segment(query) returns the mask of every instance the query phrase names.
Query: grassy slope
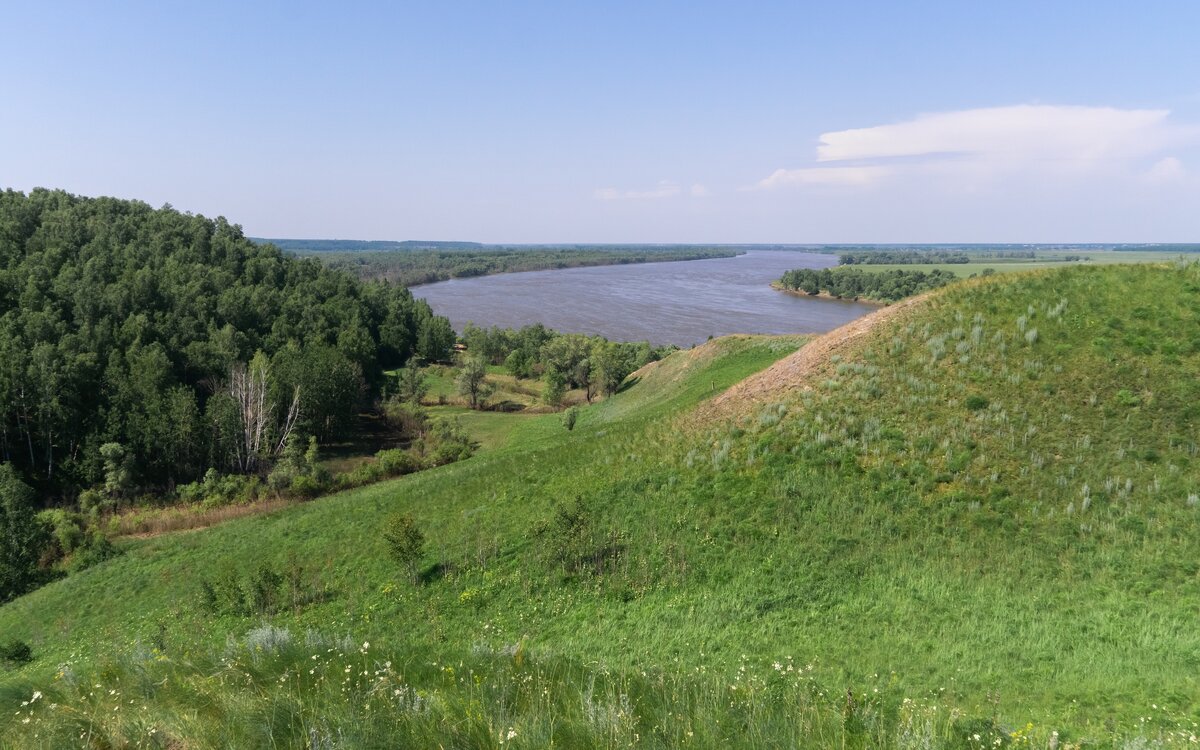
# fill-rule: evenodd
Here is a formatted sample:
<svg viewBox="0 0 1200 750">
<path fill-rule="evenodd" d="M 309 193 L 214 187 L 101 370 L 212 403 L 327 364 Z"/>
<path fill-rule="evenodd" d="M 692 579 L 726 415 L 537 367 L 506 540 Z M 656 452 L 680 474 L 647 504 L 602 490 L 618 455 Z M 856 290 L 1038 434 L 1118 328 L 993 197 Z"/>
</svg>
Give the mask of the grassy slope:
<svg viewBox="0 0 1200 750">
<path fill-rule="evenodd" d="M 565 654 L 589 663 L 733 674 L 746 654 L 756 667 L 787 657 L 814 664 L 811 677 L 834 693 L 875 687 L 980 714 L 1097 734 L 1145 732 L 1150 703 L 1169 706 L 1172 717 L 1200 717 L 1200 634 L 1193 625 L 1200 606 L 1200 516 L 1196 434 L 1200 391 L 1200 271 L 1130 267 L 1065 269 L 956 285 L 830 366 L 812 389 L 745 406 L 742 424 L 699 424 L 675 412 L 765 366 L 799 342 L 746 337 L 725 339 L 706 351 L 680 353 L 645 372 L 628 391 L 585 412 L 573 434 L 539 429 L 469 461 L 266 516 L 139 543 L 124 556 L 0 608 L 0 632 L 31 640 L 40 659 L 24 671 L 35 680 L 68 659 L 85 664 L 94 654 L 158 638 L 174 654 L 219 644 L 255 623 L 234 617 L 212 619 L 194 607 L 197 572 L 299 554 L 319 567 L 333 598 L 277 622 L 386 643 L 428 644 L 429 649 L 503 648 L 524 638 L 536 655 Z M 601 536 L 616 534 L 625 553 L 600 577 L 565 577 L 542 558 L 547 541 L 533 534 L 559 502 L 583 499 Z M 415 590 L 401 581 L 378 536 L 382 516 L 396 508 L 412 511 L 430 539 L 425 564 L 443 563 L 450 572 Z"/>
</svg>

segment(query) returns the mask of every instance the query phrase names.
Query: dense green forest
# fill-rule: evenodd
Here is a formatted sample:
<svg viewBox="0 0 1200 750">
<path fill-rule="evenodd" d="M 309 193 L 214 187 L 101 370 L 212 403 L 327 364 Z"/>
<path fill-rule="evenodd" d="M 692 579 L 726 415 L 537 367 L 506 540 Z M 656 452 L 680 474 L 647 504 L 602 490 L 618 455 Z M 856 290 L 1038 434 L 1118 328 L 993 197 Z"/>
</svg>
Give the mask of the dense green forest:
<svg viewBox="0 0 1200 750">
<path fill-rule="evenodd" d="M 406 286 L 412 286 L 446 280 L 503 273 L 589 266 L 692 260 L 735 256 L 739 251 L 727 248 L 677 247 L 662 248 L 648 247 L 587 247 L 525 248 L 501 248 L 478 250 L 418 250 L 398 252 L 324 252 L 314 255 L 332 268 L 351 272 L 365 280 L 384 280 Z"/>
<path fill-rule="evenodd" d="M 428 360 L 447 359 L 455 339 L 450 324 L 400 286 L 361 282 L 351 276 L 249 241 L 237 225 L 134 201 L 77 197 L 61 191 L 35 190 L 28 195 L 10 190 L 0 193 L 0 457 L 44 497 L 71 497 L 79 489 L 108 483 L 109 489 L 167 487 L 201 477 L 207 469 L 248 473 L 282 452 L 288 439 L 312 435 L 324 441 L 346 430 L 359 405 L 381 386 L 383 370 L 403 365 L 415 355 Z"/>
<path fill-rule="evenodd" d="M 873 272 L 851 267 L 840 267 L 832 269 L 796 269 L 786 272 L 778 283 L 785 289 L 815 295 L 823 293 L 842 298 L 857 299 L 862 298 L 890 302 L 925 291 L 943 286 L 957 279 L 953 273 L 938 269 L 926 270 L 910 270 L 896 269 Z"/>
</svg>

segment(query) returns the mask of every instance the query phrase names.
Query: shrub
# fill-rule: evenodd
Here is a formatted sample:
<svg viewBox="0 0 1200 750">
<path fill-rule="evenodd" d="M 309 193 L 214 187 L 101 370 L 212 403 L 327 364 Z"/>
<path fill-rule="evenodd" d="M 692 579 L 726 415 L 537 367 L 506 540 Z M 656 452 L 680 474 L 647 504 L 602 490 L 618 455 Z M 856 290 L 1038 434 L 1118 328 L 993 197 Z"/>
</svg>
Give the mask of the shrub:
<svg viewBox="0 0 1200 750">
<path fill-rule="evenodd" d="M 312 573 L 293 557 L 279 567 L 265 562 L 252 569 L 245 571 L 228 567 L 213 577 L 200 580 L 199 602 L 202 609 L 212 614 L 244 616 L 273 614 L 288 609 L 296 612 L 305 605 L 326 598 L 329 592 L 321 586 Z"/>
<path fill-rule="evenodd" d="M 310 499 L 318 496 L 327 488 L 315 477 L 307 475 L 301 475 L 293 478 L 288 488 L 289 493 L 295 497 L 303 499 Z"/>
<path fill-rule="evenodd" d="M 72 572 L 78 572 L 101 562 L 119 555 L 120 551 L 97 526 L 92 526 L 87 531 L 82 543 L 73 553 L 68 561 L 67 567 Z"/>
<path fill-rule="evenodd" d="M 977 395 L 971 395 L 966 399 L 965 404 L 966 408 L 971 411 L 978 411 L 984 409 L 989 405 L 989 401 L 984 397 Z"/>
<path fill-rule="evenodd" d="M 384 403 L 382 407 L 385 419 L 389 425 L 407 439 L 415 439 L 424 433 L 428 419 L 428 412 L 417 402 L 404 400 L 399 396 L 394 396 Z"/>
<path fill-rule="evenodd" d="M 380 450 L 375 456 L 381 471 L 387 477 L 400 476 L 418 471 L 421 465 L 409 452 L 401 449 Z"/>
<path fill-rule="evenodd" d="M 462 460 L 471 456 L 473 447 L 468 436 L 457 421 L 435 420 L 425 436 L 414 446 L 414 450 L 426 460 L 428 466 L 438 466 Z"/>
<path fill-rule="evenodd" d="M 0 662 L 8 667 L 14 667 L 29 663 L 33 659 L 31 647 L 25 642 L 18 639 L 14 639 L 0 645 Z"/>
<path fill-rule="evenodd" d="M 42 582 L 43 576 L 39 568 L 39 561 L 51 541 L 50 530 L 36 515 L 33 505 L 33 490 L 21 480 L 9 464 L 0 464 L 0 538 L 3 542 L 0 546 L 0 603 L 16 597 L 34 588 Z"/>
<path fill-rule="evenodd" d="M 579 411 L 578 407 L 572 406 L 562 413 L 562 424 L 568 431 L 572 431 L 577 421 Z"/>
<path fill-rule="evenodd" d="M 545 386 L 542 397 L 544 402 L 551 406 L 557 406 L 561 404 L 567 390 L 567 383 L 565 378 L 561 372 L 552 369 L 548 371 L 545 377 Z"/>
<path fill-rule="evenodd" d="M 418 582 L 418 566 L 423 553 L 425 538 L 422 532 L 411 515 L 404 513 L 395 513 L 387 519 L 383 534 L 390 556 L 406 570 L 414 583 Z"/>
<path fill-rule="evenodd" d="M 541 550 L 548 563 L 559 566 L 567 575 L 601 574 L 609 564 L 621 554 L 623 546 L 617 533 L 604 533 L 597 528 L 592 508 L 581 498 L 577 497 L 574 501 L 557 505 L 550 519 L 542 522 L 534 529 L 534 535 L 541 543 Z"/>
<path fill-rule="evenodd" d="M 83 544 L 85 537 L 85 522 L 82 515 L 61 509 L 51 509 L 43 511 L 38 514 L 39 520 L 49 529 L 60 556 L 68 556 Z"/>
</svg>

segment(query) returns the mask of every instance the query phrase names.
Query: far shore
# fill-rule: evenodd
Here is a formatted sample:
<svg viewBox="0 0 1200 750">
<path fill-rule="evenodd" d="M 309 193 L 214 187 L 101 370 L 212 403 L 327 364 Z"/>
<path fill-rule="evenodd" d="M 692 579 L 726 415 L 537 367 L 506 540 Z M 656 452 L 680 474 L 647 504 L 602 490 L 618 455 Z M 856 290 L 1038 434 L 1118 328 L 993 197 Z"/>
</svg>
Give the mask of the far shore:
<svg viewBox="0 0 1200 750">
<path fill-rule="evenodd" d="M 891 302 L 865 297 L 846 298 L 833 295 L 826 292 L 821 292 L 815 295 L 799 290 L 788 289 L 777 281 L 771 283 L 772 288 L 784 293 L 808 299 L 823 299 L 827 300 L 855 302 L 882 307 L 888 306 L 894 303 Z"/>
</svg>

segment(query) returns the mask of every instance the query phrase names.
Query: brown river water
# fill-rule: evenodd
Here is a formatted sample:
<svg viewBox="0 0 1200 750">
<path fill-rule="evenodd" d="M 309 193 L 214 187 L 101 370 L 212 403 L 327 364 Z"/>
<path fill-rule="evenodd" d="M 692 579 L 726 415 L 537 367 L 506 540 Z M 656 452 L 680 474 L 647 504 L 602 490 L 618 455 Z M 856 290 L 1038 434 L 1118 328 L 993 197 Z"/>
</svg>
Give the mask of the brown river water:
<svg viewBox="0 0 1200 750">
<path fill-rule="evenodd" d="M 792 268 L 821 268 L 837 265 L 836 255 L 786 251 L 752 251 L 734 258 L 592 267 L 516 273 L 452 280 L 412 288 L 413 295 L 426 299 L 436 313 L 449 317 L 457 331 L 469 320 L 480 326 L 518 327 L 537 322 L 559 331 L 598 334 L 611 340 L 641 341 L 690 347 L 711 337 L 735 333 L 773 334 L 828 331 L 878 308 L 870 305 L 846 301 L 800 297 L 771 289 L 770 283 Z"/>
</svg>

